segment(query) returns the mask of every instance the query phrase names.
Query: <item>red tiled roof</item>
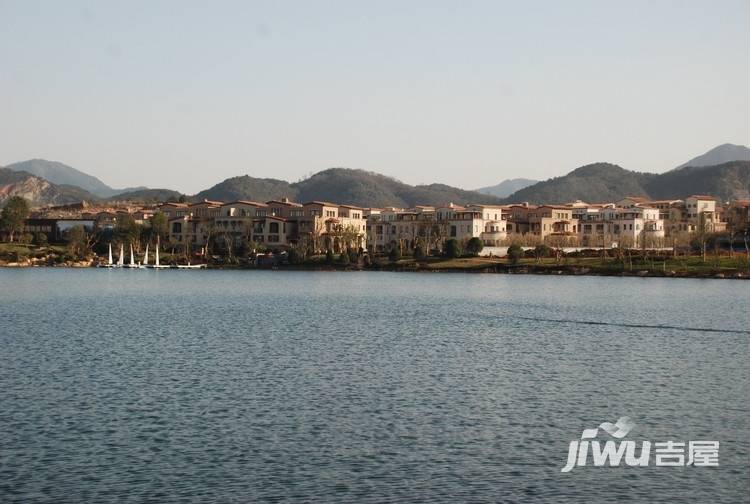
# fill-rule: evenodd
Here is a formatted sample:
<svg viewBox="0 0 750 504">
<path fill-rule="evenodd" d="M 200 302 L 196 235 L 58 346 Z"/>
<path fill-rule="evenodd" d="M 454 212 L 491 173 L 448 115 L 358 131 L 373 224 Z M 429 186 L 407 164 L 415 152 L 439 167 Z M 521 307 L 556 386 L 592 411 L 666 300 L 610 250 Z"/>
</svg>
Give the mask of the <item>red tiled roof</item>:
<svg viewBox="0 0 750 504">
<path fill-rule="evenodd" d="M 237 204 L 242 204 L 252 206 L 263 207 L 267 207 L 268 205 L 267 204 L 253 201 L 243 200 L 236 200 L 238 201 L 227 202 L 229 203 L 224 203 L 220 206 L 227 206 Z"/>
<path fill-rule="evenodd" d="M 334 203 L 322 201 L 314 200 L 304 203 L 303 206 L 312 205 L 318 205 L 334 207 L 336 207 L 341 206 L 335 203 Z"/>
</svg>

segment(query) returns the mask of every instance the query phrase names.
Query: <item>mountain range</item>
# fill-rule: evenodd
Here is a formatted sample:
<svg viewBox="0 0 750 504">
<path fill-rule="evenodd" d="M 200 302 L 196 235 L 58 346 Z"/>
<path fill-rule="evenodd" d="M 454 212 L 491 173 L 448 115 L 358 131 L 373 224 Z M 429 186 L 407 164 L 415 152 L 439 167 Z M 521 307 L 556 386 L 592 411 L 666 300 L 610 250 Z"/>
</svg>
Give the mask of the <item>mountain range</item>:
<svg viewBox="0 0 750 504">
<path fill-rule="evenodd" d="M 442 184 L 410 185 L 384 175 L 367 171 L 343 168 L 331 168 L 294 183 L 272 178 L 257 178 L 246 175 L 229 178 L 186 199 L 193 202 L 205 199 L 228 201 L 241 199 L 263 201 L 285 197 L 298 201 L 327 200 L 367 207 L 410 207 L 418 204 L 435 205 L 449 202 L 494 204 L 526 202 L 535 203 L 564 203 L 579 199 L 589 202 L 615 201 L 627 196 L 640 196 L 658 199 L 675 199 L 698 193 L 711 195 L 723 200 L 750 197 L 750 148 L 725 143 L 663 174 L 632 171 L 610 163 L 596 163 L 577 168 L 566 175 L 539 182 L 527 179 L 506 180 L 497 185 L 470 191 Z M 97 178 L 61 163 L 36 159 L 0 168 L 0 207 L 9 196 L 19 195 L 29 199 L 36 206 L 66 204 L 81 201 L 129 201 L 152 202 L 178 199 L 182 196 L 179 192 L 168 189 L 135 188 L 118 190 L 110 187 Z"/>
<path fill-rule="evenodd" d="M 419 185 L 413 186 L 384 175 L 362 170 L 339 168 L 332 168 L 317 173 L 299 182 L 291 183 L 281 180 L 246 176 L 233 177 L 195 195 L 194 199 L 200 200 L 205 199 L 226 201 L 240 199 L 263 201 L 285 197 L 298 201 L 322 200 L 367 207 L 408 207 L 420 204 L 429 205 L 437 205 L 452 201 L 457 202 L 500 203 L 500 198 L 441 184 Z"/>
<path fill-rule="evenodd" d="M 7 165 L 6 168 L 19 172 L 25 172 L 42 178 L 54 184 L 76 186 L 95 195 L 100 198 L 108 198 L 123 193 L 146 189 L 145 187 L 139 187 L 120 189 L 114 189 L 106 184 L 96 177 L 85 173 L 72 167 L 57 161 L 49 161 L 41 159 L 32 159 Z"/>
</svg>

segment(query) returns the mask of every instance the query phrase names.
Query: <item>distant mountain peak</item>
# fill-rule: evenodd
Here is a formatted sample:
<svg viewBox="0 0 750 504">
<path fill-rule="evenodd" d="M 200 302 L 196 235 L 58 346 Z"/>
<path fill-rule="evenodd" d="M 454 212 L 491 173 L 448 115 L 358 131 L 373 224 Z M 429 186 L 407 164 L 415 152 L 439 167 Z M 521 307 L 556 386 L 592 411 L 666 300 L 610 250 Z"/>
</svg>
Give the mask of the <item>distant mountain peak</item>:
<svg viewBox="0 0 750 504">
<path fill-rule="evenodd" d="M 690 160 L 674 169 L 680 169 L 688 166 L 695 167 L 714 166 L 733 161 L 750 161 L 750 148 L 743 145 L 725 143 L 711 149 L 705 153 Z"/>
<path fill-rule="evenodd" d="M 480 188 L 475 190 L 479 193 L 504 198 L 524 188 L 537 183 L 537 180 L 522 178 L 505 179 L 497 185 Z"/>
</svg>

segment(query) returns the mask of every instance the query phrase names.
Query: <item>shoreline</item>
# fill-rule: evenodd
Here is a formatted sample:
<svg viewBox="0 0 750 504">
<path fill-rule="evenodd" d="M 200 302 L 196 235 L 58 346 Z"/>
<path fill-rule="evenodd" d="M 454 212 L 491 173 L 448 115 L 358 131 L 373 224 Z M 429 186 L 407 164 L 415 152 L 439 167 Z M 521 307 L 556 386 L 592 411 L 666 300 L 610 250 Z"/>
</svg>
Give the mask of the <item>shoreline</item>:
<svg viewBox="0 0 750 504">
<path fill-rule="evenodd" d="M 581 276 L 630 277 L 645 278 L 684 278 L 746 280 L 750 279 L 750 269 L 746 271 L 738 270 L 734 271 L 708 267 L 705 271 L 680 271 L 673 269 L 659 269 L 635 267 L 631 269 L 623 269 L 604 265 L 588 266 L 565 264 L 519 264 L 515 265 L 497 262 L 482 265 L 433 267 L 428 263 L 410 262 L 401 264 L 397 263 L 379 264 L 367 267 L 338 264 L 281 265 L 270 267 L 260 267 L 240 265 L 208 265 L 201 270 L 286 271 L 332 272 L 359 272 L 363 271 L 401 273 L 500 274 L 506 275 Z M 94 261 L 77 261 L 69 263 L 47 264 L 29 264 L 0 262 L 0 268 L 15 269 L 38 268 L 58 268 L 79 269 L 92 268 L 99 269 Z M 169 267 L 162 269 L 183 271 L 182 269 Z"/>
</svg>

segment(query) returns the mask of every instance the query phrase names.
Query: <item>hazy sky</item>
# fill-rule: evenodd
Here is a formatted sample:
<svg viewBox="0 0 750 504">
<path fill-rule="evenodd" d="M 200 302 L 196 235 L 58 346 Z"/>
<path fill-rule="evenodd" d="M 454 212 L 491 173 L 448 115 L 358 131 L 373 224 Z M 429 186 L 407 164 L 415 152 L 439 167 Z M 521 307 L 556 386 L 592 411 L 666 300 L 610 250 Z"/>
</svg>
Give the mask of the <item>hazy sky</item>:
<svg viewBox="0 0 750 504">
<path fill-rule="evenodd" d="M 332 166 L 362 168 L 391 175 L 409 183 L 439 182 L 469 188 L 493 184 L 510 177 L 549 178 L 590 162 L 609 161 L 637 171 L 665 171 L 723 142 L 750 144 L 750 1 L 450 1 L 391 1 L 148 2 L 0 0 L 0 165 L 36 157 L 61 161 L 97 176 L 114 187 L 144 185 L 195 192 L 228 177 L 244 174 L 293 180 Z"/>
</svg>

